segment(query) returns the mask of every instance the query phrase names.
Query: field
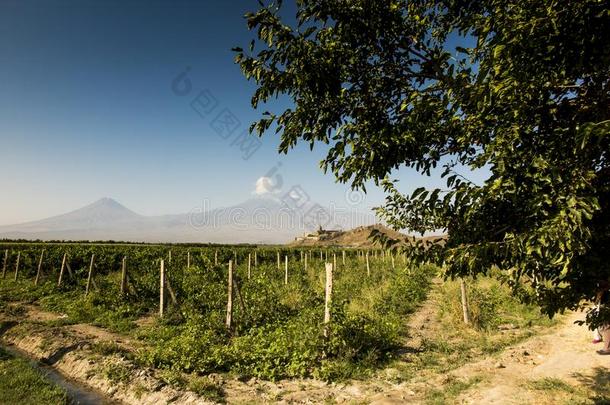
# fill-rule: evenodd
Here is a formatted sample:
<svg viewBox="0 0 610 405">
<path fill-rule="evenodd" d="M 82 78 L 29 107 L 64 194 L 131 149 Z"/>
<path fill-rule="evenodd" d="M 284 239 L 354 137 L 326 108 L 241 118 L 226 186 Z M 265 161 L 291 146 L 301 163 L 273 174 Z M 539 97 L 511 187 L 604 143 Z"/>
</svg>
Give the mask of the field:
<svg viewBox="0 0 610 405">
<path fill-rule="evenodd" d="M 307 377 L 334 380 L 363 375 L 389 361 L 400 345 L 406 323 L 405 316 L 414 311 L 424 298 L 435 269 L 431 266 L 407 266 L 403 257 L 392 257 L 382 252 L 370 252 L 368 272 L 365 252 L 336 250 L 307 250 L 241 247 L 192 247 L 184 246 L 15 244 L 2 246 L 7 258 L 1 300 L 37 304 L 45 310 L 66 314 L 65 323 L 86 323 L 101 326 L 115 332 L 127 333 L 135 329 L 137 321 L 152 320 L 154 328 L 138 328 L 138 339 L 148 343 L 148 348 L 137 353 L 137 362 L 151 367 L 200 374 L 231 372 L 242 376 L 269 379 Z M 330 321 L 325 324 L 326 286 L 325 264 L 334 262 L 332 299 L 329 303 Z M 227 325 L 229 260 L 233 266 L 231 325 Z M 165 313 L 160 317 L 160 270 L 162 260 L 165 274 Z M 90 292 L 85 294 L 92 255 L 94 255 Z M 35 286 L 39 263 L 41 271 Z M 123 260 L 126 275 L 123 281 Z"/>
<path fill-rule="evenodd" d="M 162 401 L 193 394 L 213 402 L 274 401 L 284 397 L 299 400 L 325 401 L 340 394 L 334 384 L 356 384 L 351 399 L 371 398 L 399 384 L 427 384 L 418 394 L 441 404 L 486 380 L 477 376 L 445 381 L 443 376 L 475 360 L 499 353 L 505 348 L 554 325 L 535 308 L 518 302 L 511 294 L 510 289 L 492 277 L 468 281 L 471 325 L 463 325 L 459 282 L 439 280 L 440 269 L 432 265 L 410 263 L 403 255 L 375 250 L 304 247 L 101 244 L 5 243 L 0 246 L 2 273 L 0 280 L 0 331 L 6 343 L 14 344 L 42 359 L 62 357 L 59 370 L 100 390 L 103 395 L 139 404 L 143 395 L 154 404 L 163 389 L 177 390 L 163 393 Z M 332 289 L 328 289 L 327 269 L 332 271 Z M 163 264 L 164 288 L 160 288 Z M 71 375 L 78 368 L 86 371 Z"/>
</svg>

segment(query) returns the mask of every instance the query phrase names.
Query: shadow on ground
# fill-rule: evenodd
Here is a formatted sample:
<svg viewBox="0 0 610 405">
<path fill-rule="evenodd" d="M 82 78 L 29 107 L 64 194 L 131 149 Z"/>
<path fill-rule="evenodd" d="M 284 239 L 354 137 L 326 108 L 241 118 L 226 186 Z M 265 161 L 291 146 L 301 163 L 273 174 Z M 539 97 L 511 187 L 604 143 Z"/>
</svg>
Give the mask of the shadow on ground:
<svg viewBox="0 0 610 405">
<path fill-rule="evenodd" d="M 1 337 L 8 331 L 12 328 L 17 325 L 17 322 L 15 321 L 3 321 L 1 322 L 0 323 L 0 337 Z"/>
<path fill-rule="evenodd" d="M 596 367 L 593 371 L 593 375 L 585 375 L 578 373 L 574 375 L 582 385 L 591 390 L 593 395 L 591 399 L 595 404 L 610 404 L 610 370 L 603 367 Z"/>
<path fill-rule="evenodd" d="M 80 342 L 68 346 L 62 347 L 57 350 L 49 356 L 40 360 L 40 362 L 46 365 L 53 365 L 63 358 L 67 354 L 82 347 L 86 343 Z"/>
</svg>

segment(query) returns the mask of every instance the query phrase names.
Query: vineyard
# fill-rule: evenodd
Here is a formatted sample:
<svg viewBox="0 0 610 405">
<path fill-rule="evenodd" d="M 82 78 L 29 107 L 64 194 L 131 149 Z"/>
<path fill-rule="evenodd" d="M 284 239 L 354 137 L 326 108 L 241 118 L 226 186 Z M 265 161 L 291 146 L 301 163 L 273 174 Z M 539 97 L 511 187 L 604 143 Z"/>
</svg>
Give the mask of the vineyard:
<svg viewBox="0 0 610 405">
<path fill-rule="evenodd" d="M 300 249 L 271 247 L 95 244 L 8 243 L 0 245 L 0 258 L 3 268 L 0 283 L 0 307 L 9 301 L 38 305 L 48 311 L 64 314 L 63 323 L 87 323 L 134 336 L 143 344 L 134 355 L 134 361 L 144 366 L 203 375 L 226 372 L 245 377 L 256 377 L 273 380 L 281 378 L 310 377 L 333 380 L 365 375 L 389 362 L 400 348 L 405 335 L 406 318 L 425 298 L 432 277 L 437 270 L 433 265 L 412 265 L 404 257 L 381 251 L 326 249 Z"/>
</svg>

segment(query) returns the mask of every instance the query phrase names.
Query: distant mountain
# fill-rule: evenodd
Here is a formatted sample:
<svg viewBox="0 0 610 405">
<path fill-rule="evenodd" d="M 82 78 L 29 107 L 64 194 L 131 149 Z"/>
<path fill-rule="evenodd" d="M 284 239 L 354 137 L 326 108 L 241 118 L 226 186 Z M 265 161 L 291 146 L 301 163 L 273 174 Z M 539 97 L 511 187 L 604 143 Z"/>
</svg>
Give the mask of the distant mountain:
<svg viewBox="0 0 610 405">
<path fill-rule="evenodd" d="M 12 231 L 27 232 L 44 232 L 56 230 L 86 229 L 114 227 L 118 224 L 133 223 L 145 218 L 126 208 L 112 199 L 108 198 L 102 198 L 94 203 L 66 214 L 61 215 L 41 220 L 17 225 L 0 227 L 0 232 L 8 232 Z"/>
<path fill-rule="evenodd" d="M 103 198 L 91 204 L 68 213 L 37 221 L 7 226 L 0 226 L 0 239 L 81 240 L 106 240 L 144 242 L 258 243 L 274 244 L 291 242 L 297 236 L 323 225 L 328 228 L 344 229 L 375 223 L 375 218 L 369 213 L 352 210 L 333 212 L 312 203 L 298 207 L 292 206 L 273 196 L 251 198 L 238 205 L 222 208 L 201 207 L 188 213 L 158 216 L 145 216 L 135 213 L 111 198 Z"/>
</svg>

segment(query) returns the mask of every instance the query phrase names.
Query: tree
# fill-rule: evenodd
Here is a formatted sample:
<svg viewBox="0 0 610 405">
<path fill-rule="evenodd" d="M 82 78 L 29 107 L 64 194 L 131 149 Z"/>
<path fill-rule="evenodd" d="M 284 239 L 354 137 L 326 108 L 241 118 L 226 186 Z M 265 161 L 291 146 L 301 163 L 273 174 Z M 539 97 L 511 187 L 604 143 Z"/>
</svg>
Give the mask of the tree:
<svg viewBox="0 0 610 405">
<path fill-rule="evenodd" d="M 386 204 L 379 211 L 393 227 L 421 232 L 444 229 L 448 236 L 442 255 L 448 276 L 478 275 L 496 266 L 516 291 L 534 292 L 522 297 L 535 300 L 548 315 L 578 307 L 610 279 L 610 162 L 610 1 L 593 0 L 565 1 L 487 0 L 297 0 L 296 23 L 289 24 L 280 18 L 281 2 L 265 5 L 246 16 L 248 27 L 257 32 L 248 52 L 236 47 L 236 59 L 246 77 L 258 85 L 251 101 L 255 108 L 281 95 L 290 97 L 294 105 L 278 113 L 266 112 L 251 128 L 260 135 L 272 128 L 281 136 L 280 151 L 285 153 L 300 142 L 328 144 L 329 151 L 320 166 L 356 188 L 363 188 L 368 180 L 384 186 L 388 194 Z M 431 190 L 420 189 L 403 196 L 391 174 L 400 167 L 409 167 L 427 176 L 437 167 L 446 180 L 447 188 Z M 460 167 L 490 170 L 491 176 L 482 184 L 473 184 L 457 172 Z"/>
</svg>

